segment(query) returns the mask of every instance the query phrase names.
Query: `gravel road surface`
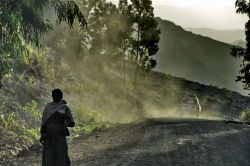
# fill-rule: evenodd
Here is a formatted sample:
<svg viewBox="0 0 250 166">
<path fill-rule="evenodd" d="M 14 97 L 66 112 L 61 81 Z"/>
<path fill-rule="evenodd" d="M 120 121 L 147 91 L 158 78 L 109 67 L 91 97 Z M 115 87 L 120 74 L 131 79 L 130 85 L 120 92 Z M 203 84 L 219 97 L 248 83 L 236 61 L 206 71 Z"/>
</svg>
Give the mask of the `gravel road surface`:
<svg viewBox="0 0 250 166">
<path fill-rule="evenodd" d="M 125 166 L 129 165 L 134 166 L 191 166 L 250 166 L 250 127 L 245 125 L 237 124 L 226 124 L 221 121 L 217 121 L 182 119 L 152 119 L 144 122 L 133 124 L 123 125 L 113 128 L 93 133 L 89 135 L 82 135 L 76 138 L 68 140 L 69 144 L 69 152 L 72 163 L 72 166 Z M 41 146 L 34 146 L 28 151 L 22 153 L 16 158 L 5 164 L 6 165 L 31 166 L 41 166 Z"/>
</svg>

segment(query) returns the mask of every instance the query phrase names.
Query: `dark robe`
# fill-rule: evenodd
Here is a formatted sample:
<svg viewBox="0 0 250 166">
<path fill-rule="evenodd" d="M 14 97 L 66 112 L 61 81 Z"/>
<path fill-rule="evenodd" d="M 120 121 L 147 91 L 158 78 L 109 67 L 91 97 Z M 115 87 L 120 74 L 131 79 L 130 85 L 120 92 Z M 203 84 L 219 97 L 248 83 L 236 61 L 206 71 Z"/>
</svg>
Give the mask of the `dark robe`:
<svg viewBox="0 0 250 166">
<path fill-rule="evenodd" d="M 68 126 L 72 127 L 74 126 L 74 122 L 71 113 L 69 109 L 66 105 L 64 101 L 60 103 L 49 103 L 45 108 L 43 116 L 43 120 L 41 128 L 41 135 L 45 138 L 44 142 L 45 142 L 43 149 L 42 166 L 71 166 L 68 154 L 68 147 L 67 143 L 66 138 L 69 134 L 69 132 L 67 128 Z M 65 114 L 62 114 L 56 111 L 63 108 L 67 109 L 66 110 Z M 67 114 L 71 114 L 69 118 Z"/>
</svg>

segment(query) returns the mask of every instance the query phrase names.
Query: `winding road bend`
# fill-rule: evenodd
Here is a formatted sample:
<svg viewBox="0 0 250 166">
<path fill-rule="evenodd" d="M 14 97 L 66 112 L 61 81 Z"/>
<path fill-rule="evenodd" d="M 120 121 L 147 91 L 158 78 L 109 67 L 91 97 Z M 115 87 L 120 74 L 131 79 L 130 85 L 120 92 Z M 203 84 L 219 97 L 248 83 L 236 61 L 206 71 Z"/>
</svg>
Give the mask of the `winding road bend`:
<svg viewBox="0 0 250 166">
<path fill-rule="evenodd" d="M 69 152 L 72 163 L 72 166 L 125 166 L 129 165 L 134 166 L 192 166 L 250 166 L 250 127 L 239 124 L 226 124 L 221 121 L 195 120 L 182 119 L 153 119 L 143 122 L 134 124 L 122 125 L 118 127 L 96 132 L 89 135 L 81 136 L 73 139 L 69 139 Z M 41 151 L 39 147 L 34 147 L 28 152 L 24 153 L 10 163 L 11 165 L 36 166 L 41 165 Z"/>
</svg>

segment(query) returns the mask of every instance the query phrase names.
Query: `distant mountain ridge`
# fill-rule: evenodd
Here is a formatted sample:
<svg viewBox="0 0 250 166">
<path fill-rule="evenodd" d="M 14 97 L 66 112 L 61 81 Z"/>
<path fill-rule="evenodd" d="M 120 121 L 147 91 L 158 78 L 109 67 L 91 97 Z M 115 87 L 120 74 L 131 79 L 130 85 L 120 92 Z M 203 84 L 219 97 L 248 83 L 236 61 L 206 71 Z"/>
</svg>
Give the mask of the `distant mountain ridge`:
<svg viewBox="0 0 250 166">
<path fill-rule="evenodd" d="M 236 41 L 245 41 L 245 34 L 244 30 L 218 30 L 206 28 L 183 28 L 187 31 L 190 31 L 195 34 L 198 34 L 203 36 L 210 37 L 216 40 L 226 43 L 231 44 L 236 43 Z"/>
<path fill-rule="evenodd" d="M 233 45 L 228 44 L 206 37 L 200 35 L 194 34 L 185 30 L 181 27 L 169 21 L 164 20 L 157 18 L 158 23 L 161 30 L 161 39 L 159 45 L 159 51 L 156 56 L 158 64 L 155 70 L 180 77 L 183 77 L 187 79 L 197 81 L 201 83 L 209 85 L 213 84 L 219 87 L 222 87 L 245 94 L 246 94 L 242 87 L 240 83 L 235 82 L 236 77 L 240 68 L 240 60 L 233 58 L 230 54 L 231 49 Z"/>
</svg>

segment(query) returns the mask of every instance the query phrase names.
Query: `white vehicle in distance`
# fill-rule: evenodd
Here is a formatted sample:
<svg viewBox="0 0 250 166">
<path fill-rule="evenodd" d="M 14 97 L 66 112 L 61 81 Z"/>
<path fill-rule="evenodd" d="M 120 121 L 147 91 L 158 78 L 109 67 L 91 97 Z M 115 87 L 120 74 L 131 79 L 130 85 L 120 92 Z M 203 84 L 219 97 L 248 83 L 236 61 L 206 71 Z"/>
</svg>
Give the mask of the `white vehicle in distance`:
<svg viewBox="0 0 250 166">
<path fill-rule="evenodd" d="M 199 100 L 197 96 L 192 94 L 185 94 L 182 99 L 181 104 L 181 109 L 183 114 L 185 115 L 189 115 L 194 116 L 198 118 L 200 117 L 201 111 L 201 106 Z"/>
</svg>

